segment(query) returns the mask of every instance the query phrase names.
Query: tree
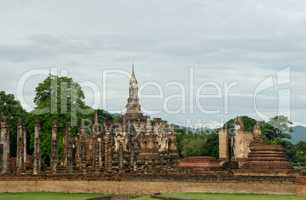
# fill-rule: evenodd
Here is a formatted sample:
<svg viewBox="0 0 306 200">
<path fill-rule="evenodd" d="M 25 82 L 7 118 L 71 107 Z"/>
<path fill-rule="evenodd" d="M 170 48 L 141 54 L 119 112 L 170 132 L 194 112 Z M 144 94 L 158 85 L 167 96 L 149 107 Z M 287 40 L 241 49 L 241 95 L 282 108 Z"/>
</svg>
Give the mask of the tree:
<svg viewBox="0 0 306 200">
<path fill-rule="evenodd" d="M 255 125 L 257 121 L 254 119 L 247 116 L 243 116 L 239 117 L 241 118 L 245 128 L 245 131 L 250 132 L 252 132 Z M 228 129 L 229 130 L 234 130 L 234 128 L 235 124 L 234 126 L 235 119 L 232 119 L 230 120 L 224 124 L 224 128 Z"/>
<path fill-rule="evenodd" d="M 218 135 L 213 131 L 192 132 L 190 129 L 186 128 L 178 128 L 177 126 L 176 131 L 177 135 L 177 147 L 179 155 L 184 157 L 191 156 L 207 156 L 218 157 Z"/>
<path fill-rule="evenodd" d="M 291 137 L 292 128 L 289 126 L 293 123 L 291 122 L 290 122 L 286 116 L 277 116 L 272 118 L 271 118 L 269 122 L 265 123 L 263 123 L 262 127 L 262 131 L 264 136 L 267 143 L 274 144 L 281 144 L 283 140 L 288 139 L 292 138 Z"/>
<path fill-rule="evenodd" d="M 27 124 L 28 128 L 31 128 L 31 151 L 33 147 L 34 136 L 33 132 L 36 121 L 39 121 L 41 125 L 41 152 L 43 160 L 47 162 L 50 160 L 51 144 L 51 134 L 52 126 L 55 121 L 58 125 L 58 131 L 59 151 L 61 152 L 63 148 L 62 141 L 64 130 L 67 126 L 72 126 L 71 130 L 73 134 L 76 134 L 81 126 L 87 125 L 88 131 L 94 116 L 94 110 L 85 105 L 85 97 L 80 85 L 78 83 L 74 82 L 72 78 L 50 75 L 42 82 L 37 86 L 34 101 L 36 106 L 29 119 Z"/>
<path fill-rule="evenodd" d="M 14 95 L 12 94 L 7 94 L 3 91 L 0 91 L 0 118 L 7 121 L 8 127 L 9 127 L 10 137 L 10 150 L 12 156 L 16 156 L 16 139 L 17 125 L 19 122 L 23 122 L 27 117 L 27 113 L 22 107 L 19 101 L 16 100 Z"/>
<path fill-rule="evenodd" d="M 48 115 L 52 120 L 56 120 L 59 123 L 64 122 L 65 124 L 59 124 L 65 127 L 66 123 L 70 122 L 72 126 L 79 126 L 81 121 L 79 120 L 86 116 L 92 114 L 93 110 L 86 106 L 85 101 L 85 97 L 83 92 L 79 84 L 73 81 L 72 78 L 66 77 L 62 77 L 51 75 L 41 83 L 40 83 L 36 89 L 36 95 L 34 99 L 35 106 L 34 114 L 43 115 Z"/>
<path fill-rule="evenodd" d="M 296 162 L 298 166 L 306 166 L 306 142 L 304 141 L 302 141 L 298 143 L 295 147 L 296 152 L 295 153 Z"/>
</svg>

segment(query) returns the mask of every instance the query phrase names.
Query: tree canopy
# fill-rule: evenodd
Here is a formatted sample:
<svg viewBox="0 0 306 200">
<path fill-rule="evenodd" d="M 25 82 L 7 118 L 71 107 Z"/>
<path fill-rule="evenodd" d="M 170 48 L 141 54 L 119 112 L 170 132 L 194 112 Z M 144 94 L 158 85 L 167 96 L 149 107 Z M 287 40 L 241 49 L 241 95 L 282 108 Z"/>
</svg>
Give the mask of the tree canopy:
<svg viewBox="0 0 306 200">
<path fill-rule="evenodd" d="M 0 118 L 4 119 L 8 124 L 11 140 L 10 147 L 11 145 L 11 153 L 13 156 L 16 155 L 16 139 L 17 125 L 18 123 L 23 121 L 27 117 L 27 113 L 22 107 L 19 101 L 16 100 L 14 95 L 12 94 L 8 94 L 3 91 L 0 91 Z"/>
</svg>

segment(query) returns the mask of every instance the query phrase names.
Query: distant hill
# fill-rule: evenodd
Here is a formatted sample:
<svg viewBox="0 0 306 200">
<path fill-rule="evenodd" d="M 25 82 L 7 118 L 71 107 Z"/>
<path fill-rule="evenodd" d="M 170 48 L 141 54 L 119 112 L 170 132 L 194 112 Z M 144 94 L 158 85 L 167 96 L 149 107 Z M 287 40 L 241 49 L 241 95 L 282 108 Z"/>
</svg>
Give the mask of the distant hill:
<svg viewBox="0 0 306 200">
<path fill-rule="evenodd" d="M 297 126 L 293 127 L 293 129 L 291 141 L 296 144 L 297 143 L 301 141 L 306 141 L 306 127 L 302 126 Z"/>
</svg>

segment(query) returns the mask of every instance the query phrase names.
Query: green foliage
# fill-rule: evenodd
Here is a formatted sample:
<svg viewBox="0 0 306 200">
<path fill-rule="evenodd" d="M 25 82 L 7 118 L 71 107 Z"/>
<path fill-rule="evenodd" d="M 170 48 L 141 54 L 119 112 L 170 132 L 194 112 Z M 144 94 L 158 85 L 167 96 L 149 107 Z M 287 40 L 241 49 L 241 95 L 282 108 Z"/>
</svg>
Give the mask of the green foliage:
<svg viewBox="0 0 306 200">
<path fill-rule="evenodd" d="M 252 132 L 254 127 L 256 123 L 256 120 L 247 116 L 241 116 L 242 121 L 244 125 L 246 131 L 251 132 Z M 234 130 L 234 125 L 235 127 L 234 123 L 235 119 L 232 119 L 230 120 L 224 124 L 224 128 L 228 129 L 229 130 Z"/>
<path fill-rule="evenodd" d="M 92 125 L 95 115 L 95 111 L 87 106 L 86 107 L 84 94 L 79 84 L 75 82 L 69 77 L 65 77 L 51 76 L 51 75 L 42 82 L 36 87 L 36 95 L 34 99 L 34 102 L 36 106 L 34 111 L 28 113 L 26 118 L 24 121 L 29 134 L 29 153 L 32 153 L 34 149 L 34 128 L 36 123 L 39 122 L 41 126 L 41 156 L 44 163 L 48 165 L 50 160 L 51 144 L 51 136 L 52 126 L 55 121 L 58 125 L 58 151 L 60 156 L 63 151 L 63 138 L 65 129 L 67 126 L 71 126 L 71 134 L 75 136 L 78 132 L 80 127 L 84 127 L 87 133 L 90 134 Z M 97 110 L 100 123 L 102 123 L 106 120 L 113 121 L 113 116 L 109 113 L 103 110 Z"/>
<path fill-rule="evenodd" d="M 16 155 L 16 138 L 17 126 L 18 122 L 22 122 L 23 120 L 27 118 L 27 114 L 25 110 L 21 106 L 20 102 L 15 99 L 14 95 L 10 94 L 6 94 L 4 91 L 0 91 L 0 118 L 2 118 L 6 120 L 9 128 L 10 136 L 11 144 L 10 142 L 11 155 L 14 156 Z"/>
<path fill-rule="evenodd" d="M 177 135 L 177 148 L 180 155 L 184 157 L 191 156 L 207 156 L 218 157 L 218 136 L 215 132 L 211 133 L 207 131 L 200 132 L 196 132 L 194 133 L 187 129 L 176 129 Z"/>
<path fill-rule="evenodd" d="M 36 107 L 27 121 L 27 128 L 31 130 L 30 141 L 30 150 L 33 151 L 34 145 L 34 131 L 35 123 L 39 121 L 41 128 L 41 151 L 42 159 L 47 163 L 49 162 L 51 149 L 51 134 L 52 126 L 55 121 L 58 125 L 58 135 L 59 147 L 58 151 L 62 153 L 63 147 L 63 136 L 65 128 L 68 125 L 72 127 L 72 133 L 76 134 L 81 126 L 87 122 L 92 122 L 94 111 L 85 104 L 85 97 L 80 85 L 72 80 L 72 78 L 66 77 L 60 77 L 51 75 L 37 86 L 34 101 Z"/>
<path fill-rule="evenodd" d="M 83 92 L 79 84 L 75 82 L 69 77 L 62 77 L 50 75 L 41 83 L 40 83 L 36 89 L 36 95 L 34 99 L 35 106 L 34 114 L 39 115 L 47 116 L 49 120 L 58 122 L 59 126 L 65 126 L 69 121 L 72 127 L 79 127 L 81 123 L 81 119 L 86 119 L 87 116 L 93 113 L 92 109 L 85 105 L 85 97 Z"/>
<path fill-rule="evenodd" d="M 289 121 L 287 117 L 283 116 L 277 116 L 273 118 L 268 122 L 262 124 L 262 131 L 264 136 L 267 143 L 272 144 L 282 144 L 282 140 L 283 141 L 286 139 L 290 139 L 291 137 L 292 128 L 289 126 L 293 123 Z"/>
<path fill-rule="evenodd" d="M 306 166 L 306 142 L 304 141 L 302 141 L 300 142 L 294 146 L 294 149 L 292 155 L 293 153 L 293 159 L 292 161 L 296 164 L 294 165 L 301 166 Z"/>
</svg>

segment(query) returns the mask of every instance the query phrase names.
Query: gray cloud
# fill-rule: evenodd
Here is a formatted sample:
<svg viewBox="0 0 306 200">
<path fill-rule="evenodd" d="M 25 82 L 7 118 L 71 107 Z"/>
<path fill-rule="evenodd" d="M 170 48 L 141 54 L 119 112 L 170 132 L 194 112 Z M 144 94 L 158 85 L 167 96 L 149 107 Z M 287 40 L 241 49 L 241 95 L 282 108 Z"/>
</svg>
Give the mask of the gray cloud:
<svg viewBox="0 0 306 200">
<path fill-rule="evenodd" d="M 208 121 L 215 121 L 221 118 L 228 118 L 236 114 L 254 114 L 251 98 L 242 97 L 252 94 L 259 83 L 267 77 L 286 67 L 291 67 L 292 77 L 290 86 L 292 97 L 292 107 L 294 111 L 294 120 L 306 124 L 306 116 L 302 114 L 306 110 L 306 106 L 303 102 L 306 87 L 304 83 L 306 59 L 306 2 L 302 1 L 252 0 L 222 1 L 204 0 L 190 0 L 176 1 L 152 0 L 144 1 L 140 0 L 130 1 L 121 0 L 109 1 L 104 0 L 82 1 L 40 1 L 36 0 L 24 1 L 13 0 L 1 2 L 0 15 L 0 26 L 1 30 L 0 45 L 0 69 L 1 89 L 16 93 L 16 86 L 19 79 L 24 73 L 32 69 L 43 68 L 48 68 L 56 66 L 66 69 L 71 76 L 78 81 L 91 81 L 101 86 L 101 75 L 104 70 L 111 69 L 130 70 L 131 63 L 136 63 L 137 75 L 140 83 L 151 81 L 158 82 L 165 91 L 172 92 L 166 85 L 169 81 L 179 81 L 190 93 L 189 70 L 192 65 L 195 71 L 195 88 L 199 87 L 204 81 L 213 81 L 220 85 L 224 83 L 237 82 L 237 87 L 233 88 L 232 92 L 241 96 L 234 98 L 231 104 L 231 116 L 206 116 L 200 112 L 181 115 L 169 115 L 161 113 L 163 117 L 181 124 L 185 118 L 202 118 Z M 127 78 L 119 77 L 112 81 L 110 86 L 109 107 L 119 108 L 124 106 L 127 93 Z M 44 77 L 40 77 L 35 81 L 31 81 L 27 86 L 27 98 L 31 101 L 36 83 Z M 270 112 L 267 108 L 273 108 L 274 102 L 262 100 L 262 105 L 265 111 Z M 144 104 L 155 106 L 155 100 L 150 100 Z"/>
</svg>

